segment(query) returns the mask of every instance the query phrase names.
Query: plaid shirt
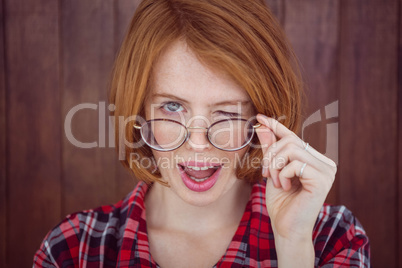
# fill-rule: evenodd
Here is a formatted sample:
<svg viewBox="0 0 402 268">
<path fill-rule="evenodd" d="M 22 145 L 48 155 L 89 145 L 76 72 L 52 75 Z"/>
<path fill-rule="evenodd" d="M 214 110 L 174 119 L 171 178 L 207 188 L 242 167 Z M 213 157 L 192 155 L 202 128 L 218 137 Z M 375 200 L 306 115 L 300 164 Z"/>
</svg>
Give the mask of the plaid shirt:
<svg viewBox="0 0 402 268">
<path fill-rule="evenodd" d="M 50 232 L 45 238 L 34 257 L 34 267 L 159 267 L 150 254 L 145 215 L 144 197 L 148 189 L 148 184 L 140 182 L 134 190 L 123 200 L 112 206 L 104 206 L 99 208 L 70 215 Z M 343 206 L 334 206 L 324 205 L 319 214 L 313 233 L 313 241 L 315 249 L 315 267 L 370 267 L 370 252 L 368 238 L 358 220 Z M 265 203 L 265 182 L 253 184 L 252 193 L 238 228 L 226 252 L 214 267 L 277 267 L 277 258 L 275 248 L 274 237 Z"/>
</svg>

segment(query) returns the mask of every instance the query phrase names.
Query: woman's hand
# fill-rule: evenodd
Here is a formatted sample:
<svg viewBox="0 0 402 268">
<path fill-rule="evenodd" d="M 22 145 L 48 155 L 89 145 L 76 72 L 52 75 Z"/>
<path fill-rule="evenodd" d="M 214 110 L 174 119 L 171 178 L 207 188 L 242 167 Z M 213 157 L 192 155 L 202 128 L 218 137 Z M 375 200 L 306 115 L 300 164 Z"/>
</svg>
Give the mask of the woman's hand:
<svg viewBox="0 0 402 268">
<path fill-rule="evenodd" d="M 278 259 L 282 264 L 294 260 L 298 261 L 297 267 L 300 267 L 300 259 L 293 255 L 300 251 L 299 247 L 303 245 L 308 246 L 310 254 L 312 250 L 312 264 L 314 264 L 314 253 L 312 245 L 312 233 L 317 217 L 334 180 L 337 168 L 334 162 L 303 142 L 298 136 L 276 120 L 259 114 L 256 119 L 263 125 L 257 129 L 257 134 L 263 149 L 263 169 L 262 176 L 267 177 L 266 198 L 266 204 L 275 237 Z M 284 259 L 280 260 L 283 255 L 288 256 Z M 305 256 L 306 252 L 299 252 Z"/>
</svg>

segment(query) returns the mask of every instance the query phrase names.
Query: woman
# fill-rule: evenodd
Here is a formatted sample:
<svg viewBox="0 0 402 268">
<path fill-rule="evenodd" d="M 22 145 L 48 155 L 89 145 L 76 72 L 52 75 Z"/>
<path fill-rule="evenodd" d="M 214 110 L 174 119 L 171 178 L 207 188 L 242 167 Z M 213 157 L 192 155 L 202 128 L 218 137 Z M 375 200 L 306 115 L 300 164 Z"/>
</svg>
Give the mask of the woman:
<svg viewBox="0 0 402 268">
<path fill-rule="evenodd" d="M 324 267 L 342 266 L 365 267 L 370 266 L 368 239 L 360 224 L 346 208 L 323 205 L 335 177 L 336 164 L 318 152 L 295 135 L 299 125 L 301 85 L 292 52 L 280 27 L 262 1 L 225 0 L 144 0 L 137 9 L 115 64 L 111 92 L 111 101 L 115 106 L 116 129 L 120 160 L 141 182 L 126 198 L 117 204 L 70 215 L 48 234 L 34 258 L 34 267 L 106 266 L 112 267 Z"/>
</svg>

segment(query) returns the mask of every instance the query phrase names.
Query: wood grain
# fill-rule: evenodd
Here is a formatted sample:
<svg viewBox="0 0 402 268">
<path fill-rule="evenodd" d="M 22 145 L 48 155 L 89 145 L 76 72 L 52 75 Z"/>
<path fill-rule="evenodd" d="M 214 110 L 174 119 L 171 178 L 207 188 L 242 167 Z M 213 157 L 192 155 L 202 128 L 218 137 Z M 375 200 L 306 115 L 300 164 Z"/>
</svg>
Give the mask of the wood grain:
<svg viewBox="0 0 402 268">
<path fill-rule="evenodd" d="M 5 65 L 4 34 L 4 15 L 0 18 L 0 267 L 7 267 L 6 252 L 7 224 L 7 190 L 6 171 L 7 167 L 6 150 L 6 139 L 7 141 L 6 132 L 6 92 L 5 71 L 6 73 Z M 4 14 L 3 5 L 4 0 L 0 0 L 0 14 Z"/>
<path fill-rule="evenodd" d="M 284 1 L 280 0 L 265 0 L 265 2 L 267 5 L 275 15 L 279 22 L 283 25 L 284 21 Z"/>
<path fill-rule="evenodd" d="M 116 51 L 119 49 L 127 30 L 136 9 L 141 1 L 142 0 L 121 0 L 115 2 L 115 7 L 114 5 L 115 13 L 115 39 Z"/>
<path fill-rule="evenodd" d="M 340 201 L 353 211 L 362 223 L 371 239 L 372 263 L 374 267 L 397 267 L 396 237 L 397 206 L 397 162 L 396 158 L 397 152 L 397 75 L 398 59 L 397 55 L 398 33 L 398 0 L 374 1 L 356 0 L 356 1 L 341 1 L 341 49 L 340 126 L 341 141 L 340 146 Z"/>
<path fill-rule="evenodd" d="M 31 267 L 35 250 L 39 248 L 40 243 L 49 229 L 59 221 L 60 215 L 60 126 L 60 93 L 58 89 L 59 79 L 59 61 L 58 2 L 49 0 L 41 1 L 26 0 L 23 4 L 18 1 L 10 0 L 4 0 L 4 7 L 7 13 L 5 17 L 5 24 L 7 28 L 5 38 L 7 70 L 7 113 L 8 167 L 7 180 L 9 201 L 7 205 L 10 212 L 8 218 L 7 237 L 8 257 L 10 267 Z"/>
<path fill-rule="evenodd" d="M 338 93 L 339 89 L 338 78 L 339 71 L 338 56 L 338 46 L 339 38 L 338 34 L 339 10 L 339 1 L 324 1 L 308 0 L 304 1 L 290 0 L 285 0 L 285 6 L 286 14 L 284 24 L 285 30 L 299 60 L 301 65 L 305 86 L 306 96 L 307 102 L 303 102 L 303 124 L 300 135 L 303 139 L 320 152 L 337 162 L 338 150 L 337 137 L 338 139 L 338 125 L 337 121 L 338 105 Z M 337 196 L 339 180 L 338 175 L 327 199 L 327 203 L 337 204 L 338 200 Z M 337 117 L 330 119 L 334 114 Z"/>
<path fill-rule="evenodd" d="M 397 226 L 398 230 L 398 238 L 396 245 L 396 247 L 399 265 L 398 267 L 402 267 L 402 21 L 401 17 L 402 13 L 402 0 L 399 0 L 399 33 L 398 66 L 398 105 L 397 103 L 398 109 L 398 132 L 397 136 L 398 148 L 397 156 L 398 162 L 398 186 L 399 184 L 398 193 L 398 222 Z"/>
<path fill-rule="evenodd" d="M 113 1 L 101 1 L 63 0 L 62 5 L 62 39 L 63 49 L 62 54 L 63 66 L 62 89 L 63 87 L 62 117 L 65 121 L 69 112 L 78 105 L 88 104 L 95 105 L 94 109 L 88 108 L 77 111 L 73 117 L 71 123 L 72 134 L 76 140 L 86 143 L 96 142 L 96 146 L 92 148 L 81 148 L 74 145 L 67 135 L 64 128 L 63 135 L 63 181 L 64 201 L 62 210 L 64 214 L 80 210 L 92 208 L 118 201 L 115 195 L 116 191 L 115 170 L 115 155 L 114 148 L 109 148 L 107 123 L 108 117 L 107 88 L 114 58 Z"/>
<path fill-rule="evenodd" d="M 115 47 L 116 53 L 118 50 L 122 42 L 135 11 L 140 1 L 140 0 L 123 0 L 119 1 L 116 1 L 115 10 Z M 126 170 L 118 160 L 118 156 L 116 152 L 114 162 L 116 166 L 116 171 L 115 175 L 116 179 L 116 196 L 121 198 L 126 195 L 133 189 L 138 181 L 134 177 L 128 170 Z"/>
</svg>

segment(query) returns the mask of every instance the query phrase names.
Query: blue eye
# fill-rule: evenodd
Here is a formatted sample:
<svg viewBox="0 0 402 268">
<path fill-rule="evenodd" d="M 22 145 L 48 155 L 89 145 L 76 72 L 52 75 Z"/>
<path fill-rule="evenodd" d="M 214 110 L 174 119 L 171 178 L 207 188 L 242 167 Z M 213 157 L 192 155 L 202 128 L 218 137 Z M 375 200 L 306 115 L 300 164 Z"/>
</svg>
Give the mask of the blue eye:
<svg viewBox="0 0 402 268">
<path fill-rule="evenodd" d="M 182 105 L 176 102 L 169 102 L 164 104 L 163 103 L 162 108 L 169 112 L 182 112 L 184 109 Z"/>
</svg>

